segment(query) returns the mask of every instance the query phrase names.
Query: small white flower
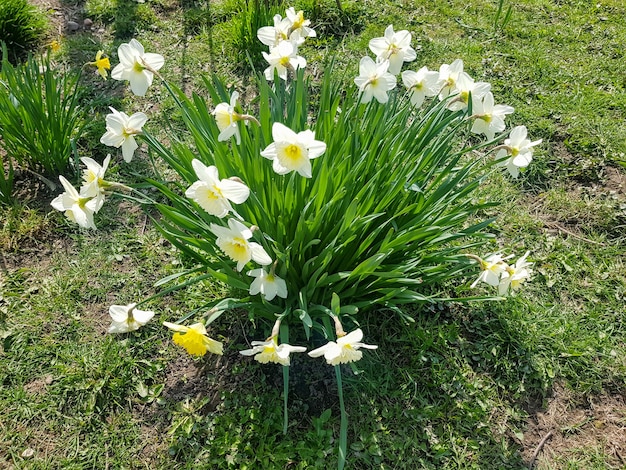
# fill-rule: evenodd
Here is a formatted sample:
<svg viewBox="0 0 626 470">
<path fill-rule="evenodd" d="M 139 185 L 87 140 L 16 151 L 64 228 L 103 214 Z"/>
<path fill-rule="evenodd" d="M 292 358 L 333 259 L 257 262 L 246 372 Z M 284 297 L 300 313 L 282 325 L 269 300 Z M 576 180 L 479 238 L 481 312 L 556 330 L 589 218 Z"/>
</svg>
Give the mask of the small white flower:
<svg viewBox="0 0 626 470">
<path fill-rule="evenodd" d="M 276 335 L 265 341 L 252 341 L 251 345 L 253 346 L 251 349 L 240 351 L 240 354 L 247 356 L 255 355 L 254 359 L 260 363 L 266 364 L 269 363 L 277 363 L 286 366 L 290 366 L 290 360 L 289 355 L 293 352 L 302 352 L 306 351 L 306 347 L 294 346 L 284 343 L 278 345 Z"/>
<path fill-rule="evenodd" d="M 139 147 L 135 140 L 136 135 L 141 134 L 143 125 L 147 122 L 147 116 L 143 113 L 139 112 L 129 116 L 110 107 L 111 113 L 106 116 L 106 132 L 99 141 L 105 145 L 117 148 L 121 147 L 124 160 L 129 163 L 132 160 L 134 151 Z"/>
<path fill-rule="evenodd" d="M 500 282 L 500 278 L 502 274 L 506 270 L 508 266 L 503 257 L 499 254 L 494 254 L 481 261 L 481 269 L 482 271 L 479 277 L 475 280 L 471 286 L 473 288 L 481 281 L 493 286 L 498 286 Z"/>
<path fill-rule="evenodd" d="M 413 106 L 420 106 L 424 101 L 425 97 L 430 97 L 438 95 L 440 88 L 439 73 L 435 71 L 429 71 L 427 67 L 423 67 L 416 72 L 411 70 L 403 71 L 402 76 L 403 83 L 410 95 L 410 100 Z"/>
<path fill-rule="evenodd" d="M 111 77 L 116 80 L 128 80 L 132 91 L 135 95 L 144 96 L 147 90 L 153 81 L 154 71 L 158 71 L 164 65 L 164 60 L 163 56 L 153 53 L 145 53 L 142 45 L 137 40 L 133 39 L 128 43 L 124 43 L 119 46 L 118 51 L 118 55 L 120 62 L 111 72 Z"/>
<path fill-rule="evenodd" d="M 485 82 L 475 82 L 466 72 L 461 72 L 458 77 L 455 83 L 455 89 L 450 93 L 456 96 L 447 103 L 447 108 L 453 111 L 457 111 L 465 109 L 468 107 L 470 96 L 475 100 L 479 100 L 489 92 L 491 85 Z"/>
<path fill-rule="evenodd" d="M 384 37 L 372 38 L 369 43 L 370 50 L 376 55 L 377 59 L 381 61 L 385 60 L 389 60 L 388 72 L 396 76 L 400 71 L 404 62 L 409 62 L 415 60 L 417 56 L 415 50 L 410 46 L 412 35 L 406 30 L 402 30 L 395 33 L 391 24 L 385 30 Z"/>
<path fill-rule="evenodd" d="M 463 72 L 464 65 L 462 59 L 457 59 L 450 64 L 441 64 L 439 71 L 439 80 L 441 83 L 442 87 L 439 94 L 439 99 L 442 100 L 451 94 L 455 94 L 456 90 L 456 83 L 459 77 Z"/>
<path fill-rule="evenodd" d="M 472 127 L 471 132 L 478 134 L 484 134 L 488 140 L 493 139 L 496 133 L 502 132 L 505 128 L 505 116 L 514 112 L 514 108 L 506 105 L 494 105 L 494 98 L 492 92 L 487 92 L 482 99 L 472 96 L 472 112 L 475 119 Z"/>
<path fill-rule="evenodd" d="M 274 80 L 274 71 L 277 71 L 279 78 L 287 80 L 289 70 L 295 71 L 296 69 L 306 67 L 306 59 L 297 55 L 297 43 L 288 40 L 286 41 L 281 41 L 277 46 L 270 48 L 270 53 L 262 52 L 263 56 L 270 65 L 265 69 L 264 74 L 268 81 Z"/>
<path fill-rule="evenodd" d="M 286 10 L 286 15 L 291 24 L 290 27 L 290 31 L 292 35 L 295 33 L 304 41 L 305 38 L 310 37 L 316 37 L 316 32 L 310 27 L 310 20 L 304 18 L 302 10 L 296 12 L 294 7 L 291 7 Z"/>
<path fill-rule="evenodd" d="M 246 201 L 249 196 L 250 192 L 249 188 L 241 182 L 229 179 L 219 179 L 218 171 L 215 166 L 206 166 L 198 160 L 194 158 L 192 165 L 199 180 L 195 182 L 186 190 L 185 195 L 189 198 L 193 200 L 208 213 L 217 217 L 221 218 L 233 211 L 230 201 L 240 204 Z"/>
<path fill-rule="evenodd" d="M 371 349 L 375 349 L 379 346 L 360 343 L 363 337 L 363 333 L 361 329 L 357 329 L 346 335 L 338 338 L 336 342 L 332 341 L 321 347 L 309 352 L 309 356 L 314 357 L 324 356 L 329 365 L 335 365 L 345 363 L 354 362 L 360 360 L 363 352 L 358 349 L 362 348 Z"/>
<path fill-rule="evenodd" d="M 277 14 L 273 16 L 274 26 L 267 26 L 260 28 L 257 32 L 257 36 L 260 41 L 271 48 L 277 46 L 281 41 L 290 40 L 290 30 L 292 26 L 292 22 L 287 18 L 282 18 L 280 14 Z M 298 46 L 304 42 L 304 38 L 298 38 Z"/>
<path fill-rule="evenodd" d="M 387 93 L 396 86 L 397 81 L 395 76 L 388 72 L 389 61 L 385 60 L 378 63 L 374 62 L 370 57 L 363 57 L 360 62 L 359 67 L 359 76 L 354 79 L 355 84 L 359 87 L 360 94 L 362 92 L 361 103 L 369 103 L 374 96 L 380 103 L 386 103 L 389 98 Z"/>
<path fill-rule="evenodd" d="M 277 295 L 282 298 L 287 298 L 288 294 L 285 280 L 270 272 L 271 273 L 266 272 L 264 268 L 259 268 L 247 272 L 248 275 L 256 278 L 251 284 L 249 291 L 250 295 L 255 295 L 260 293 L 267 301 L 273 300 Z"/>
<path fill-rule="evenodd" d="M 220 142 L 228 140 L 234 135 L 238 146 L 241 142 L 241 139 L 239 129 L 237 124 L 238 116 L 234 109 L 239 96 L 238 92 L 234 91 L 231 96 L 230 103 L 219 103 L 212 113 L 215 117 L 217 125 L 220 131 L 218 138 Z"/>
<path fill-rule="evenodd" d="M 272 259 L 260 244 L 248 241 L 252 236 L 252 231 L 239 221 L 232 218 L 228 220 L 228 228 L 212 223 L 209 228 L 212 233 L 216 235 L 216 244 L 228 257 L 237 262 L 237 271 L 241 271 L 248 262 L 253 260 L 261 265 L 268 265 L 272 263 Z"/>
<path fill-rule="evenodd" d="M 113 321 L 108 330 L 108 333 L 124 333 L 137 330 L 142 326 L 148 323 L 153 317 L 155 313 L 151 311 L 143 311 L 135 308 L 136 303 L 132 303 L 126 306 L 112 305 L 109 309 L 109 313 Z"/>
<path fill-rule="evenodd" d="M 523 283 L 530 278 L 533 271 L 530 267 L 533 263 L 529 263 L 526 259 L 530 252 L 526 252 L 523 256 L 518 259 L 514 265 L 506 267 L 508 268 L 503 273 L 499 285 L 499 295 L 505 295 L 510 292 L 514 292 L 520 289 Z"/>
<path fill-rule="evenodd" d="M 308 178 L 312 178 L 312 170 L 310 160 L 320 156 L 326 151 L 326 143 L 315 140 L 313 131 L 307 130 L 297 133 L 280 123 L 274 123 L 272 129 L 272 136 L 274 140 L 266 149 L 261 152 L 261 156 L 273 160 L 273 168 L 276 173 L 281 174 L 286 174 L 292 171 L 296 171 L 301 175 Z"/>
<path fill-rule="evenodd" d="M 496 153 L 496 159 L 501 166 L 505 166 L 511 175 L 515 178 L 519 175 L 519 168 L 526 168 L 532 160 L 532 148 L 542 142 L 542 139 L 532 142 L 527 138 L 527 130 L 525 126 L 518 126 L 513 128 L 509 136 L 504 142 L 503 147 Z M 508 159 L 504 160 L 507 155 L 511 155 Z"/>
<path fill-rule="evenodd" d="M 87 197 L 96 197 L 102 194 L 104 190 L 103 185 L 105 184 L 104 179 L 104 175 L 110 162 L 111 156 L 107 155 L 102 165 L 98 164 L 94 159 L 87 157 L 81 158 L 81 162 L 85 164 L 87 168 L 83 171 L 82 178 L 84 183 L 80 191 Z"/>
<path fill-rule="evenodd" d="M 90 197 L 80 193 L 62 176 L 58 176 L 65 190 L 65 192 L 55 198 L 51 203 L 52 207 L 62 212 L 71 221 L 84 228 L 96 229 L 93 218 L 94 214 L 101 208 L 105 199 L 100 195 L 96 197 Z"/>
</svg>

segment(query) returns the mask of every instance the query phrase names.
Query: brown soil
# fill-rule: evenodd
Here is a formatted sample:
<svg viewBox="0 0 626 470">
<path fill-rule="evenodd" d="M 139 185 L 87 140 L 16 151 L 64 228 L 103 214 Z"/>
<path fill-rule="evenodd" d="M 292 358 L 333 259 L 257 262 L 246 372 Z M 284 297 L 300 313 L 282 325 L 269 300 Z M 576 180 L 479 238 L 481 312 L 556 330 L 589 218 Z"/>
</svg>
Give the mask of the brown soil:
<svg viewBox="0 0 626 470">
<path fill-rule="evenodd" d="M 531 410 L 523 440 L 523 457 L 530 466 L 533 455 L 538 452 L 532 469 L 549 469 L 562 468 L 563 460 L 576 454 L 580 455 L 595 450 L 606 456 L 606 468 L 623 468 L 626 464 L 626 401 L 623 395 L 604 395 L 589 397 L 585 400 L 577 400 L 568 390 L 561 386 L 556 386 L 553 391 L 553 395 L 541 409 Z M 538 444 L 549 435 L 543 445 Z"/>
</svg>

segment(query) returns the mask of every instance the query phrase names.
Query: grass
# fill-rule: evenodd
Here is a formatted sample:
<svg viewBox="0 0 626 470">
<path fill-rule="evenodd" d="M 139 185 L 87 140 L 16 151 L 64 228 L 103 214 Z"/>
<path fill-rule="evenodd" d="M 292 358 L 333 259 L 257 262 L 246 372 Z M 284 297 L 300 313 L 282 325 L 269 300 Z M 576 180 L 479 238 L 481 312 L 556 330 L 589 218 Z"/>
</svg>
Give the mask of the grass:
<svg viewBox="0 0 626 470">
<path fill-rule="evenodd" d="M 612 469 L 621 467 L 614 449 L 625 442 L 598 439 L 591 404 L 626 393 L 626 178 L 617 165 L 626 153 L 626 8 L 617 0 L 577 1 L 522 0 L 503 4 L 513 10 L 507 25 L 494 27 L 497 2 L 342 1 L 345 11 L 360 21 L 341 18 L 333 0 L 296 2 L 319 24 L 317 42 L 302 49 L 311 64 L 330 49 L 345 68 L 348 83 L 370 38 L 380 35 L 388 23 L 414 32 L 414 44 L 419 44 L 418 64 L 435 68 L 460 56 L 474 78 L 491 81 L 497 102 L 510 104 L 516 108 L 512 123 L 526 125 L 532 138 L 544 139 L 528 172 L 513 184 L 508 178 L 494 178 L 483 190 L 497 196 L 503 204 L 486 215 L 498 215 L 492 231 L 498 236 L 493 249 L 522 254 L 529 249 L 535 262 L 535 276 L 520 295 L 503 303 L 435 305 L 415 312 L 416 323 L 406 325 L 387 311 L 370 312 L 366 342 L 380 345 L 378 351 L 366 353 L 355 375 L 346 369 L 344 387 L 350 418 L 348 468 L 525 469 L 537 443 L 531 438 L 532 423 L 560 398 L 568 410 L 590 413 L 591 423 L 575 427 L 584 421 L 561 422 L 551 428 L 568 446 L 549 440 L 539 455 L 536 469 Z M 0 209 L 3 268 L 0 279 L 0 465 L 19 468 L 331 468 L 336 462 L 336 439 L 340 436 L 336 386 L 330 369 L 306 357 L 294 357 L 290 381 L 289 430 L 284 437 L 282 431 L 282 379 L 277 368 L 253 363 L 236 352 L 267 333 L 260 325 L 250 324 L 244 311 L 219 322 L 228 347 L 223 357 L 191 361 L 169 341 L 169 335 L 158 326 L 164 320 L 175 320 L 224 288 L 210 283 L 149 304 L 158 316 L 146 329 L 119 339 L 107 335 L 109 304 L 127 303 L 154 292 L 153 283 L 185 262 L 157 235 L 144 215 L 127 204 L 105 206 L 98 233 L 79 232 L 47 207 L 53 195 L 19 189 L 37 183 L 18 180 L 18 194 L 23 194 L 21 206 Z M 201 89 L 200 72 L 216 71 L 246 92 L 248 81 L 237 64 L 243 59 L 234 36 L 238 34 L 235 1 L 186 3 L 160 0 L 140 5 L 143 17 L 158 20 L 136 23 L 138 40 L 152 44 L 167 60 L 163 73 L 189 91 Z M 105 35 L 67 37 L 61 58 L 79 66 L 91 59 L 95 41 L 114 57 L 120 31 L 112 29 L 118 2 L 90 1 L 86 5 L 102 17 Z M 156 87 L 132 105 L 151 110 L 152 129 L 166 127 L 163 117 L 172 107 Z M 92 107 L 106 113 L 106 96 L 121 96 L 124 87 L 109 81 Z M 96 125 L 90 142 L 81 142 L 85 156 L 107 152 L 96 144 L 99 137 Z M 112 169 L 120 180 L 148 167 L 140 158 L 129 168 Z M 617 423 L 625 424 L 623 402 L 614 402 Z M 130 107 L 130 98 L 120 98 L 115 107 Z M 80 48 L 90 52 L 86 57 L 71 56 Z"/>
<path fill-rule="evenodd" d="M 43 39 L 49 23 L 47 17 L 43 15 L 41 10 L 35 7 L 26 0 L 4 0 L 0 6 L 0 37 L 8 50 L 7 54 L 7 58 L 13 62 L 18 61 L 26 57 L 28 53 L 35 49 Z"/>
</svg>

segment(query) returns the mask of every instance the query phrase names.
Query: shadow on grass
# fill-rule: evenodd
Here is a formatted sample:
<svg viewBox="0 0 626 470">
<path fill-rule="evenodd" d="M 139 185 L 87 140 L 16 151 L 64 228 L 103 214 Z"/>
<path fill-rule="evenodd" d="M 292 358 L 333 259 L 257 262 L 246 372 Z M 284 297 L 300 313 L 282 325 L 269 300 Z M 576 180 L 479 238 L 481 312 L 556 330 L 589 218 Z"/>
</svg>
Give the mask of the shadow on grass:
<svg viewBox="0 0 626 470">
<path fill-rule="evenodd" d="M 524 405 L 541 398 L 551 385 L 539 353 L 527 340 L 524 329 L 506 319 L 505 309 L 498 307 L 480 317 L 469 317 L 466 310 L 424 311 L 416 315 L 416 323 L 404 327 L 394 316 L 384 317 L 373 311 L 362 323 L 371 325 L 364 338 L 365 342 L 379 345 L 377 352 L 365 351 L 363 360 L 357 363 L 362 372 L 356 376 L 347 365 L 343 372 L 349 418 L 348 445 L 348 464 L 353 468 L 487 468 L 518 469 L 524 465 L 520 447 L 516 442 L 525 418 Z M 176 397 L 178 411 L 173 415 L 171 452 L 179 462 L 201 461 L 219 468 L 227 468 L 226 459 L 231 458 L 231 464 L 270 468 L 288 465 L 292 468 L 332 468 L 336 463 L 336 445 L 339 432 L 339 409 L 334 372 L 322 359 L 313 359 L 304 354 L 293 355 L 289 383 L 289 431 L 282 435 L 282 374 L 278 365 L 260 365 L 239 355 L 236 350 L 247 348 L 245 344 L 234 345 L 233 349 L 220 359 L 210 358 L 183 387 L 189 394 L 181 399 L 174 388 L 165 394 Z M 188 384 L 193 381 L 205 392 L 198 396 Z"/>
</svg>

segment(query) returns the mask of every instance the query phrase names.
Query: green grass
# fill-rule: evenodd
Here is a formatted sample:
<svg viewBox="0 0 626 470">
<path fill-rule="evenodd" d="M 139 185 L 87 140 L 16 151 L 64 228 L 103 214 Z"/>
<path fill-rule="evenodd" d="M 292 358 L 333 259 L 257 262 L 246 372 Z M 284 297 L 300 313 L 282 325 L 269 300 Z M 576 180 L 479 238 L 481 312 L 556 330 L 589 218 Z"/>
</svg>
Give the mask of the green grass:
<svg viewBox="0 0 626 470">
<path fill-rule="evenodd" d="M 38 46 L 43 39 L 47 31 L 49 24 L 48 18 L 43 14 L 41 10 L 33 5 L 27 0 L 4 0 L 0 6 L 0 40 L 5 43 L 8 51 L 8 59 L 15 63 L 24 58 Z"/>
<path fill-rule="evenodd" d="M 370 312 L 366 320 L 366 342 L 380 345 L 357 364 L 358 376 L 345 369 L 344 387 L 350 421 L 348 468 L 521 469 L 528 466 L 527 416 L 566 388 L 570 407 L 626 392 L 625 254 L 626 178 L 616 165 L 626 155 L 626 61 L 625 8 L 620 0 L 598 2 L 531 0 L 512 2 L 512 19 L 503 27 L 493 27 L 498 2 L 343 1 L 344 10 L 360 21 L 342 19 L 333 0 L 295 2 L 311 14 L 321 36 L 301 51 L 313 63 L 328 50 L 335 51 L 350 83 L 370 38 L 381 34 L 387 24 L 413 31 L 419 62 L 433 69 L 460 56 L 474 78 L 492 82 L 496 101 L 517 108 L 509 124 L 526 124 L 530 137 L 544 139 L 528 172 L 516 181 L 497 177 L 482 189 L 503 203 L 485 215 L 496 216 L 494 249 L 520 255 L 530 249 L 535 277 L 517 297 L 497 303 L 433 305 L 415 313 L 416 323 L 406 325 L 387 311 Z M 288 434 L 282 435 L 282 378 L 278 366 L 261 366 L 236 352 L 267 333 L 260 324 L 250 324 L 245 312 L 218 321 L 226 346 L 225 357 L 190 360 L 170 340 L 158 321 L 174 321 L 213 296 L 222 296 L 224 287 L 209 283 L 148 303 L 157 313 L 155 321 L 136 333 L 119 337 L 106 336 L 109 304 L 134 302 L 155 292 L 153 283 L 186 262 L 156 234 L 142 212 L 127 203 L 104 206 L 97 233 L 80 232 L 47 207 L 52 197 L 27 193 L 20 206 L 0 209 L 2 258 L 0 287 L 0 466 L 34 469 L 73 468 L 332 468 L 336 463 L 336 445 L 339 434 L 339 409 L 333 371 L 305 356 L 294 358 L 291 371 Z M 136 38 L 167 57 L 163 74 L 187 90 L 200 90 L 200 74 L 215 71 L 252 96 L 238 65 L 243 56 L 234 37 L 236 2 L 179 4 L 156 0 L 139 6 L 158 20 L 137 23 Z M 620 469 L 620 462 L 602 441 L 584 442 L 584 427 L 570 450 L 556 448 L 539 455 L 538 469 Z M 174 107 L 155 86 L 144 99 L 122 98 L 125 87 L 111 81 L 94 93 L 93 107 L 106 114 L 106 97 L 117 96 L 117 109 L 141 109 L 151 115 L 151 130 L 180 123 L 163 118 Z M 89 1 L 86 6 L 101 14 L 107 30 L 96 48 L 88 35 L 66 38 L 64 58 L 80 67 L 100 47 L 115 59 L 119 33 L 106 20 L 107 2 Z M 103 157 L 108 150 L 96 143 L 103 131 L 95 122 L 80 146 L 81 155 Z M 129 167 L 113 168 L 114 178 L 126 181 L 149 166 L 139 158 Z M 18 188 L 38 184 L 19 175 Z M 35 450 L 32 458 L 21 457 L 26 449 Z"/>
</svg>

